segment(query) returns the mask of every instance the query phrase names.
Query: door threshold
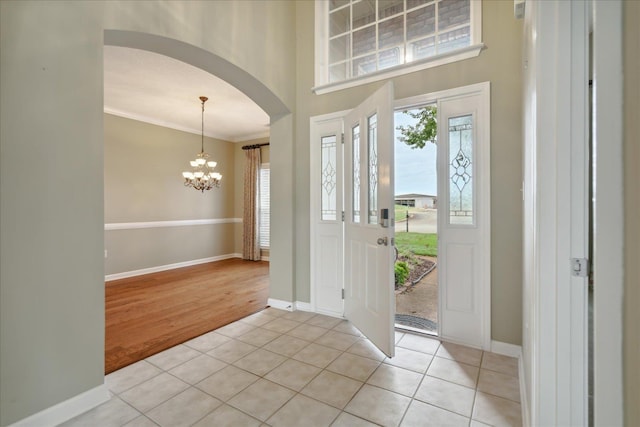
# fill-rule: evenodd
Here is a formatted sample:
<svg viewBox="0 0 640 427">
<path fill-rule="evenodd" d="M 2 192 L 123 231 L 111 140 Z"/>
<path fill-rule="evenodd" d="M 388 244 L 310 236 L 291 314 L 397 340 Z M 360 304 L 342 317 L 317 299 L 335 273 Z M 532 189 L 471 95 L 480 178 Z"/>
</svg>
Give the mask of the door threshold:
<svg viewBox="0 0 640 427">
<path fill-rule="evenodd" d="M 436 337 L 437 339 L 438 335 L 437 332 L 413 327 L 395 323 L 395 330 L 397 331 L 404 332 L 408 332 L 414 334 L 422 335 L 430 337 Z"/>
</svg>

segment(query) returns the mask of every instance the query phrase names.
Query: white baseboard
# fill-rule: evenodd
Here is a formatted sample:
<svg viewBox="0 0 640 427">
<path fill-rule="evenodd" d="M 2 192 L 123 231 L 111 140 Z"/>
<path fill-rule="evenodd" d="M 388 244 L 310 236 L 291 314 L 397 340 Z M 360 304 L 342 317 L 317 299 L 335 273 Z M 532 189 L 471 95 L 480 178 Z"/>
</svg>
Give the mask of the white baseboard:
<svg viewBox="0 0 640 427">
<path fill-rule="evenodd" d="M 265 261 L 269 262 L 270 260 L 271 259 L 267 256 L 261 256 L 261 260 L 260 258 L 261 261 Z"/>
<path fill-rule="evenodd" d="M 306 302 L 296 301 L 294 305 L 296 311 L 297 310 L 308 312 L 315 312 L 311 304 Z"/>
<path fill-rule="evenodd" d="M 517 358 L 521 358 L 521 346 L 492 340 L 491 343 L 491 352 L 503 355 Z"/>
<path fill-rule="evenodd" d="M 276 299 L 268 298 L 267 304 L 272 307 L 278 309 L 289 311 L 293 311 L 293 309 L 294 303 L 286 301 Z"/>
<path fill-rule="evenodd" d="M 110 396 L 107 387 L 103 384 L 41 411 L 10 425 L 9 427 L 35 427 L 56 426 L 73 418 L 109 400 Z"/>
<path fill-rule="evenodd" d="M 520 394 L 521 409 L 522 415 L 522 419 L 523 427 L 530 427 L 530 417 L 528 396 L 526 379 L 524 369 L 524 360 L 521 353 L 518 366 Z"/>
<path fill-rule="evenodd" d="M 137 270 L 107 275 L 105 277 L 105 281 L 109 281 L 131 277 L 174 269 L 223 260 L 233 258 L 240 258 L 243 256 L 238 253 L 232 253 L 223 255 L 199 259 L 176 263 L 141 269 Z"/>
</svg>

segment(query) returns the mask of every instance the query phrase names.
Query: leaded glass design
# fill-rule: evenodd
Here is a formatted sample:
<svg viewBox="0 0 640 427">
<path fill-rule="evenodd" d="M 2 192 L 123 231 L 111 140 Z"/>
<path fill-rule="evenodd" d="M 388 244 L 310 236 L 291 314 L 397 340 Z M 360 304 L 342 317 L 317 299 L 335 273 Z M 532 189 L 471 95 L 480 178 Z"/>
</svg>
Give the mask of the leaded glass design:
<svg viewBox="0 0 640 427">
<path fill-rule="evenodd" d="M 448 119 L 450 172 L 449 193 L 449 224 L 474 224 L 474 194 L 473 171 L 473 115 L 468 115 Z"/>
<path fill-rule="evenodd" d="M 368 220 L 369 224 L 378 224 L 378 205 L 377 201 L 378 167 L 377 140 L 377 115 L 374 115 L 368 118 L 368 171 L 369 183 L 368 206 L 369 215 L 368 216 Z"/>
<path fill-rule="evenodd" d="M 353 191 L 352 194 L 353 206 L 352 219 L 354 223 L 360 223 L 360 129 L 358 124 L 352 128 L 352 160 Z"/>
<path fill-rule="evenodd" d="M 336 164 L 337 158 L 337 139 L 335 135 L 327 136 L 321 138 L 321 212 L 321 220 L 332 221 L 337 220 L 337 211 L 336 207 L 337 195 L 336 196 L 337 170 Z"/>
</svg>

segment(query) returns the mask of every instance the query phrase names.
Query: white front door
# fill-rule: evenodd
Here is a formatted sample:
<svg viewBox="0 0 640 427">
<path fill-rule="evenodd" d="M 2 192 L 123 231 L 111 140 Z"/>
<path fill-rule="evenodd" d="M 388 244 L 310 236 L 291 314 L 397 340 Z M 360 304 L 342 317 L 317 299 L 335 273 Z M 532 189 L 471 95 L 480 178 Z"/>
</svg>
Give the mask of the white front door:
<svg viewBox="0 0 640 427">
<path fill-rule="evenodd" d="M 345 287 L 344 316 L 349 320 L 382 351 L 390 357 L 394 356 L 394 320 L 395 314 L 393 254 L 394 221 L 393 182 L 393 83 L 388 83 L 346 116 L 344 123 L 345 139 L 344 155 L 345 161 L 345 238 L 344 255 Z"/>
<path fill-rule="evenodd" d="M 438 191 L 439 277 L 441 285 L 440 312 L 440 336 L 445 340 L 486 349 L 490 348 L 490 320 L 489 316 L 490 280 L 490 240 L 489 147 L 488 129 L 489 119 L 489 83 L 480 85 L 479 92 L 458 97 L 446 98 L 438 100 Z"/>
</svg>

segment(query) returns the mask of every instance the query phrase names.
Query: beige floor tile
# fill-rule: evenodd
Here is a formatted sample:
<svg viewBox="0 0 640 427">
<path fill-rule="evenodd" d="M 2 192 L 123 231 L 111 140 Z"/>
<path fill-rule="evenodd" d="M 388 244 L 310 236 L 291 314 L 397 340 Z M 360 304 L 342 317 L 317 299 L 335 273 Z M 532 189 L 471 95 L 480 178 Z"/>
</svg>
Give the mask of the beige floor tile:
<svg viewBox="0 0 640 427">
<path fill-rule="evenodd" d="M 470 423 L 469 427 L 492 427 L 488 424 L 486 424 L 472 419 Z"/>
<path fill-rule="evenodd" d="M 293 329 L 286 334 L 292 336 L 309 341 L 312 341 L 327 333 L 328 330 L 324 328 L 307 324 L 301 324 L 301 325 Z"/>
<path fill-rule="evenodd" d="M 331 329 L 332 328 L 342 321 L 342 319 L 334 317 L 318 314 L 305 322 L 310 325 L 317 326 L 327 329 Z"/>
<path fill-rule="evenodd" d="M 157 427 L 158 425 L 145 416 L 139 416 L 139 417 L 123 425 L 122 427 Z"/>
<path fill-rule="evenodd" d="M 310 426 L 319 427 L 330 426 L 340 412 L 340 410 L 305 396 L 298 394 L 290 400 L 272 416 L 266 421 L 270 426 L 277 427 Z"/>
<path fill-rule="evenodd" d="M 279 337 L 282 334 L 262 328 L 257 327 L 251 331 L 237 337 L 236 339 L 243 342 L 259 347 L 263 346 L 275 339 Z"/>
<path fill-rule="evenodd" d="M 335 349 L 316 344 L 310 344 L 292 357 L 293 359 L 308 363 L 320 368 L 324 368 L 327 366 L 341 354 L 341 352 Z"/>
<path fill-rule="evenodd" d="M 407 349 L 400 347 L 396 347 L 395 352 L 395 356 L 392 358 L 385 358 L 384 363 L 422 373 L 426 372 L 433 358 L 432 355 Z"/>
<path fill-rule="evenodd" d="M 516 358 L 498 354 L 496 353 L 484 352 L 483 357 L 481 368 L 490 370 L 513 376 L 518 376 L 518 359 Z"/>
<path fill-rule="evenodd" d="M 386 426 L 397 426 L 400 422 L 411 400 L 410 398 L 380 388 L 365 384 L 349 403 L 346 407 L 345 411 L 378 424 Z"/>
<path fill-rule="evenodd" d="M 470 421 L 468 418 L 422 402 L 414 400 L 411 404 L 402 422 L 401 427 L 443 426 L 452 426 L 467 427 Z"/>
<path fill-rule="evenodd" d="M 315 316 L 315 313 L 298 310 L 290 312 L 283 314 L 282 318 L 299 322 L 305 322 Z"/>
<path fill-rule="evenodd" d="M 184 343 L 186 345 L 194 349 L 205 353 L 231 340 L 229 337 L 219 334 L 213 331 L 206 334 L 202 335 Z"/>
<path fill-rule="evenodd" d="M 166 371 L 200 355 L 200 352 L 184 345 L 178 345 L 149 357 L 145 360 L 161 369 Z"/>
<path fill-rule="evenodd" d="M 193 388 L 189 388 L 148 412 L 147 416 L 162 427 L 178 427 L 189 426 L 199 420 L 223 403 L 200 390 Z"/>
<path fill-rule="evenodd" d="M 342 412 L 335 421 L 332 425 L 332 427 L 376 427 L 377 425 L 348 413 Z"/>
<path fill-rule="evenodd" d="M 263 376 L 286 360 L 284 356 L 262 349 L 258 349 L 234 363 L 235 366 L 255 374 L 259 376 Z"/>
<path fill-rule="evenodd" d="M 267 374 L 265 378 L 271 381 L 299 392 L 322 370 L 316 367 L 296 360 L 289 359 Z"/>
<path fill-rule="evenodd" d="M 207 355 L 201 355 L 182 364 L 170 370 L 169 373 L 190 384 L 196 384 L 212 374 L 222 369 L 228 365 L 226 363 L 216 359 Z"/>
<path fill-rule="evenodd" d="M 397 344 L 398 346 L 412 350 L 434 355 L 437 351 L 440 345 L 440 341 L 435 339 L 414 334 L 405 333 L 401 340 Z"/>
<path fill-rule="evenodd" d="M 228 337 L 234 338 L 247 333 L 254 329 L 256 326 L 241 321 L 237 321 L 217 329 L 216 330 L 217 333 Z"/>
<path fill-rule="evenodd" d="M 518 377 L 516 377 L 485 369 L 480 369 L 480 372 L 477 389 L 483 392 L 518 402 L 520 402 L 520 394 Z"/>
<path fill-rule="evenodd" d="M 250 324 L 254 326 L 261 326 L 271 321 L 276 319 L 277 317 L 267 314 L 263 311 L 253 314 L 242 319 L 239 321 Z"/>
<path fill-rule="evenodd" d="M 257 349 L 255 346 L 236 340 L 232 340 L 215 348 L 207 353 L 209 355 L 227 363 L 232 363 L 236 361 Z"/>
<path fill-rule="evenodd" d="M 297 338 L 287 335 L 281 335 L 281 336 L 270 342 L 263 347 L 265 349 L 285 356 L 290 357 L 294 355 L 310 344 L 310 342 Z"/>
<path fill-rule="evenodd" d="M 437 351 L 436 355 L 440 357 L 449 359 L 474 366 L 480 366 L 482 355 L 482 350 L 472 348 L 452 343 L 443 342 Z"/>
<path fill-rule="evenodd" d="M 351 399 L 363 384 L 361 382 L 327 371 L 323 371 L 310 382 L 306 387 L 302 389 L 301 393 L 307 396 L 321 401 L 337 408 L 342 409 Z"/>
<path fill-rule="evenodd" d="M 423 374 L 382 363 L 368 380 L 367 383 L 384 389 L 410 397 L 412 397 L 416 391 L 423 377 Z"/>
<path fill-rule="evenodd" d="M 352 335 L 359 337 L 361 338 L 362 334 L 350 321 L 344 320 L 335 325 L 332 329 L 334 331 Z"/>
<path fill-rule="evenodd" d="M 151 409 L 188 388 L 188 384 L 167 373 L 163 373 L 143 383 L 136 386 L 121 394 L 120 397 L 139 411 L 146 412 Z"/>
<path fill-rule="evenodd" d="M 427 372 L 427 375 L 472 388 L 476 387 L 479 369 L 479 368 L 443 358 L 435 357 Z"/>
<path fill-rule="evenodd" d="M 262 421 L 265 421 L 294 396 L 295 392 L 269 381 L 264 379 L 260 379 L 228 401 L 228 404 Z"/>
<path fill-rule="evenodd" d="M 315 343 L 333 348 L 338 350 L 343 351 L 351 347 L 354 343 L 360 339 L 359 337 L 352 335 L 334 331 L 335 330 L 331 330 L 324 334 L 314 341 Z"/>
<path fill-rule="evenodd" d="M 228 366 L 195 385 L 198 388 L 222 401 L 226 401 L 259 379 L 259 377 L 255 375 L 233 366 Z"/>
<path fill-rule="evenodd" d="M 357 341 L 350 347 L 346 351 L 349 353 L 354 354 L 376 360 L 381 361 L 385 359 L 386 355 L 379 350 L 376 346 L 367 339 L 362 339 Z"/>
<path fill-rule="evenodd" d="M 259 427 L 262 423 L 258 420 L 228 405 L 224 404 L 192 426 L 195 427 Z"/>
<path fill-rule="evenodd" d="M 290 312 L 286 310 L 277 309 L 272 307 L 269 307 L 264 309 L 261 313 L 264 313 L 272 316 L 279 317 L 283 316 L 288 313 Z"/>
<path fill-rule="evenodd" d="M 95 408 L 64 423 L 59 427 L 83 427 L 92 425 L 109 426 L 115 426 L 119 427 L 128 422 L 135 419 L 142 414 L 117 397 L 112 397 L 111 399 Z"/>
<path fill-rule="evenodd" d="M 162 370 L 146 361 L 142 360 L 105 376 L 105 383 L 110 391 L 117 394 L 127 390 L 134 386 L 143 382 L 160 374 Z"/>
<path fill-rule="evenodd" d="M 285 333 L 291 330 L 300 325 L 300 322 L 295 321 L 282 318 L 278 318 L 262 326 L 262 327 L 269 330 L 280 333 Z"/>
<path fill-rule="evenodd" d="M 475 400 L 472 418 L 479 421 L 496 427 L 507 426 L 517 427 L 522 425 L 521 410 L 521 406 L 519 403 L 506 399 L 479 392 L 477 392 Z"/>
<path fill-rule="evenodd" d="M 397 344 L 399 341 L 405 334 L 403 332 L 395 331 L 395 343 Z"/>
<path fill-rule="evenodd" d="M 469 418 L 472 412 L 475 393 L 474 389 L 466 387 L 426 375 L 414 398 L 433 405 L 459 414 Z"/>
<path fill-rule="evenodd" d="M 348 353 L 343 353 L 325 368 L 328 370 L 363 382 L 367 380 L 380 364 L 381 362 L 360 356 Z"/>
</svg>

